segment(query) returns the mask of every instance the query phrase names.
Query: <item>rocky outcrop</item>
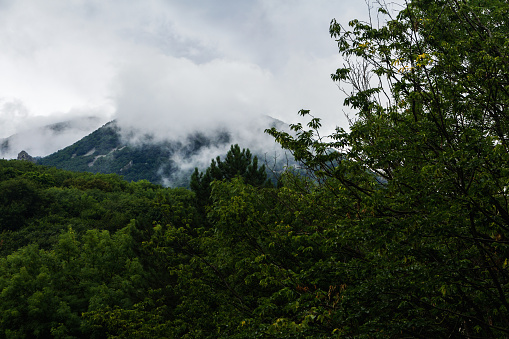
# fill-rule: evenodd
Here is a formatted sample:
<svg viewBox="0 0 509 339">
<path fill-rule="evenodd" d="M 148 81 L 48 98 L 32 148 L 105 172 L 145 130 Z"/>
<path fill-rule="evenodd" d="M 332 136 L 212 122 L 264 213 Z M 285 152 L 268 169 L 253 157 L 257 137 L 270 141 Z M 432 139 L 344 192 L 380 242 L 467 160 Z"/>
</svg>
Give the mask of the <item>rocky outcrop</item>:
<svg viewBox="0 0 509 339">
<path fill-rule="evenodd" d="M 130 162 L 122 168 L 121 167 L 120 172 L 123 172 L 129 170 L 133 165 L 133 160 L 130 160 Z"/>
<path fill-rule="evenodd" d="M 20 160 L 27 161 L 35 163 L 36 162 L 34 158 L 27 153 L 27 152 L 23 150 L 23 151 L 20 152 L 17 157 L 17 160 Z"/>
</svg>

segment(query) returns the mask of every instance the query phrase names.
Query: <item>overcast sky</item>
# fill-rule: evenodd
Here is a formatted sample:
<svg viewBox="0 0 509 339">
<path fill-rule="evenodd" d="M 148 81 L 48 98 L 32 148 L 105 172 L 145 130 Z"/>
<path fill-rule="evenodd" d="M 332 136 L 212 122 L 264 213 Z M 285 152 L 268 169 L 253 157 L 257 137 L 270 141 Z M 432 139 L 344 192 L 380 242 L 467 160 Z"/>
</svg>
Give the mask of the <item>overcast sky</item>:
<svg viewBox="0 0 509 339">
<path fill-rule="evenodd" d="M 105 121 L 115 118 L 123 125 L 176 135 L 185 130 L 207 128 L 218 123 L 238 123 L 264 113 L 289 123 L 298 121 L 297 110 L 309 109 L 329 126 L 338 125 L 346 127 L 342 104 L 343 96 L 329 77 L 341 63 L 335 42 L 327 32 L 332 18 L 346 24 L 352 18 L 366 18 L 367 4 L 361 0 L 147 0 L 140 1 L 70 0 L 0 0 L 0 139 L 35 125 L 89 115 L 99 116 Z"/>
</svg>

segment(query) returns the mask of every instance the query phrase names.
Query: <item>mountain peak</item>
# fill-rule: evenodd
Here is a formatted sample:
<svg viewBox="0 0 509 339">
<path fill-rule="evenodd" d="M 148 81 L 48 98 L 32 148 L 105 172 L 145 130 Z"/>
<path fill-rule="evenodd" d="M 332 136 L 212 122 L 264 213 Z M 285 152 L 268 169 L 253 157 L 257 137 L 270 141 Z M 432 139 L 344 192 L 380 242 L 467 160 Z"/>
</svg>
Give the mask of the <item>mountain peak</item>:
<svg viewBox="0 0 509 339">
<path fill-rule="evenodd" d="M 165 140 L 160 137 L 156 138 L 148 132 L 134 130 L 122 130 L 115 121 L 111 121 L 75 143 L 55 153 L 39 159 L 37 163 L 73 171 L 99 173 L 113 173 L 121 175 L 128 181 L 148 180 L 153 183 L 176 187 L 188 187 L 190 176 L 195 167 L 203 169 L 210 164 L 211 159 L 225 155 L 232 144 L 236 143 L 245 148 L 250 148 L 253 154 L 258 154 L 262 160 L 264 152 L 271 152 L 279 149 L 273 139 L 263 133 L 263 128 L 284 124 L 278 120 L 267 117 L 262 117 L 259 122 L 260 128 L 252 128 L 252 133 L 239 140 L 238 131 L 231 131 L 226 129 L 203 131 L 190 131 L 186 136 L 176 140 Z"/>
<path fill-rule="evenodd" d="M 26 151 L 23 150 L 18 154 L 17 159 L 18 160 L 27 161 L 35 163 L 36 161 L 33 157 L 29 155 Z"/>
</svg>

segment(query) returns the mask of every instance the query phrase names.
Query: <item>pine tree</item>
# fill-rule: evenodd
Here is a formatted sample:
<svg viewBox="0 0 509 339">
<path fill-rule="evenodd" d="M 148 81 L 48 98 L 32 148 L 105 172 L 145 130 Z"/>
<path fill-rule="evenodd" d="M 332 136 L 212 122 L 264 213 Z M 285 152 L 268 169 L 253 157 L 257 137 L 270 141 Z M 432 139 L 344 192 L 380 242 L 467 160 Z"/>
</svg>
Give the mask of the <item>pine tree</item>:
<svg viewBox="0 0 509 339">
<path fill-rule="evenodd" d="M 242 177 L 245 183 L 255 186 L 261 187 L 269 184 L 265 168 L 265 165 L 258 167 L 258 157 L 252 155 L 249 149 L 240 149 L 239 145 L 235 144 L 230 148 L 223 162 L 219 155 L 216 159 L 212 159 L 211 164 L 204 172 L 200 172 L 196 167 L 191 177 L 190 186 L 191 190 L 196 194 L 198 205 L 203 206 L 207 205 L 210 201 L 210 197 L 211 189 L 210 185 L 213 180 L 230 180 L 236 177 Z"/>
</svg>

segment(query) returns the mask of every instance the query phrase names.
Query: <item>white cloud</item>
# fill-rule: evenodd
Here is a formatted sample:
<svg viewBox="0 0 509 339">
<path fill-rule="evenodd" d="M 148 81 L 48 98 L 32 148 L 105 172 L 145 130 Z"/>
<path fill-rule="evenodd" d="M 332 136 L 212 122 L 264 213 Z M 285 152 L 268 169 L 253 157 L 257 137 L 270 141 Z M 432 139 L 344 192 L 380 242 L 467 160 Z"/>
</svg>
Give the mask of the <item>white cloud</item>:
<svg viewBox="0 0 509 339">
<path fill-rule="evenodd" d="M 22 149 L 32 156 L 45 156 L 50 154 L 71 144 L 87 135 L 105 123 L 106 121 L 98 117 L 88 116 L 75 117 L 71 120 L 65 120 L 66 116 L 60 116 L 59 124 L 53 124 L 53 117 L 40 117 L 31 120 L 29 124 L 20 127 L 19 132 L 11 136 L 7 139 L 8 143 L 6 149 L 0 147 L 0 158 L 10 159 L 15 158 Z M 3 146 L 4 140 L 0 140 L 0 146 Z"/>
<path fill-rule="evenodd" d="M 235 61 L 218 59 L 205 63 L 197 64 L 187 59 L 149 53 L 144 53 L 136 60 L 124 67 L 117 80 L 118 86 L 115 101 L 117 105 L 117 120 L 121 127 L 133 127 L 154 133 L 161 138 L 179 139 L 191 132 L 218 128 L 222 126 L 235 126 L 253 116 L 267 113 L 266 102 L 271 100 L 273 83 L 271 74 L 256 65 Z"/>
<path fill-rule="evenodd" d="M 201 129 L 229 123 L 240 131 L 240 125 L 248 125 L 243 133 L 248 133 L 250 121 L 259 114 L 267 114 L 288 122 L 298 119 L 296 112 L 303 107 L 326 119 L 327 125 L 346 124 L 341 112 L 341 96 L 329 77 L 340 64 L 335 43 L 328 35 L 328 24 L 333 17 L 347 21 L 364 13 L 366 6 L 361 2 L 333 2 L 326 0 L 242 1 L 226 0 L 213 2 L 204 0 L 188 1 L 100 1 L 18 0 L 0 2 L 0 99 L 0 137 L 5 137 L 18 131 L 35 117 L 47 116 L 50 121 L 91 113 L 110 119 L 116 113 L 120 124 L 152 131 L 159 136 L 180 137 L 189 129 Z"/>
</svg>

